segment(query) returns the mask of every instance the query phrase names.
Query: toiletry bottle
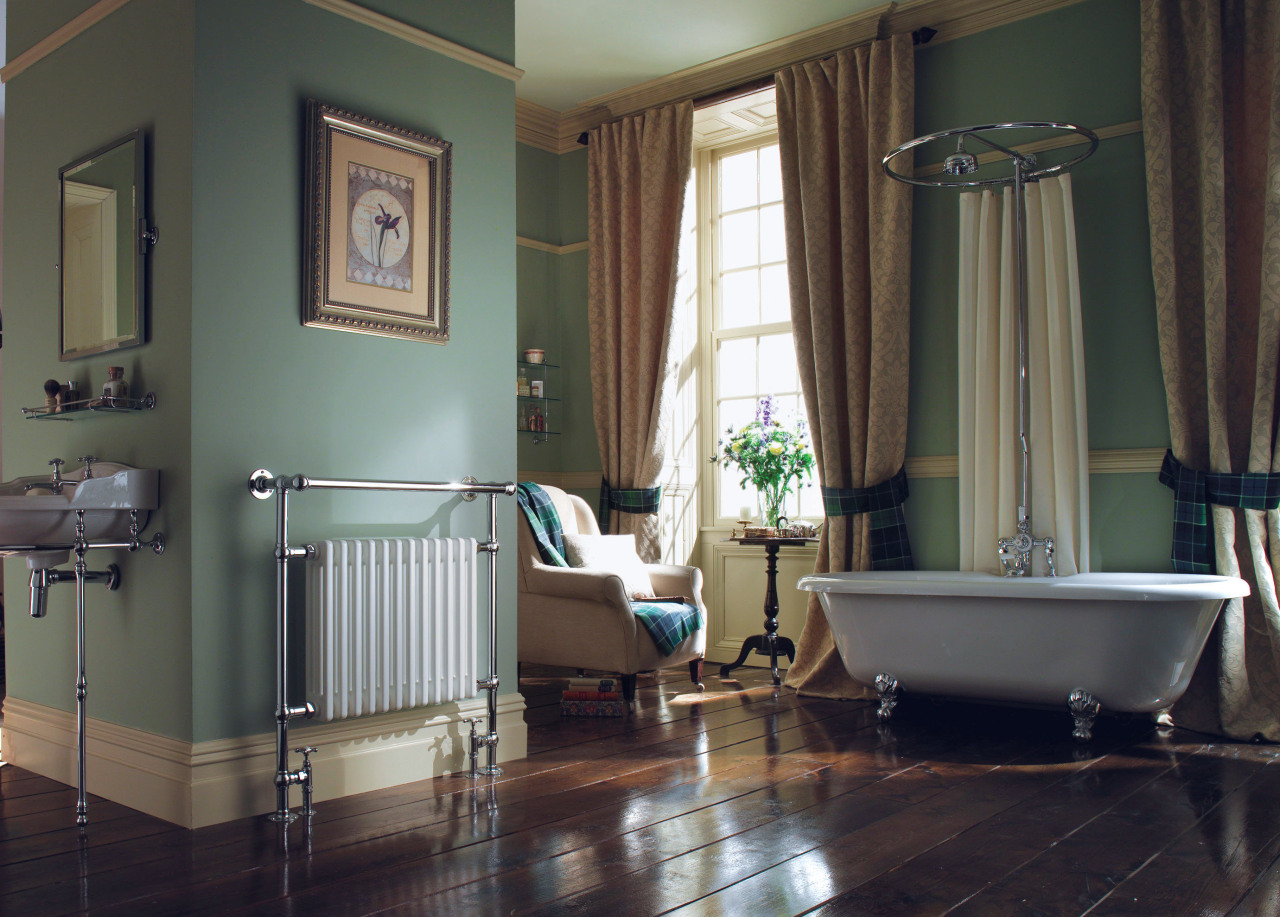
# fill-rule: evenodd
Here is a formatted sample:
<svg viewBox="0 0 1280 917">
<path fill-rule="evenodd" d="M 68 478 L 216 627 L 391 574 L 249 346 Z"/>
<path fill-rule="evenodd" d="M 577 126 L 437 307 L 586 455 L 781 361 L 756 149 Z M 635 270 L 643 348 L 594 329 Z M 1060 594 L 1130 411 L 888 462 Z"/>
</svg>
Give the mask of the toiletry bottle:
<svg viewBox="0 0 1280 917">
<path fill-rule="evenodd" d="M 530 386 L 528 377 L 524 368 L 520 368 L 518 372 L 517 385 L 517 396 L 530 396 Z"/>
<path fill-rule="evenodd" d="M 118 406 L 117 398 L 123 401 L 127 395 L 127 385 L 123 377 L 123 367 L 113 366 L 108 368 L 108 380 L 104 383 L 102 391 L 102 402 L 104 406 Z"/>
<path fill-rule="evenodd" d="M 78 384 L 75 380 L 69 380 L 63 389 L 63 410 L 77 410 L 82 406 L 77 403 L 81 400 Z"/>
</svg>

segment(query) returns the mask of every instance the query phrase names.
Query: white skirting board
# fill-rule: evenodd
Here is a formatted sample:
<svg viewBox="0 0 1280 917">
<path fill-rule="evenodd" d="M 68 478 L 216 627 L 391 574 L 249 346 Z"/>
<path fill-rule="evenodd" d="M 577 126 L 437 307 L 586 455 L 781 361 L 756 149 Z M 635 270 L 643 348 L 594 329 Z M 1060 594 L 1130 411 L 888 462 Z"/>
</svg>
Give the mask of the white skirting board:
<svg viewBox="0 0 1280 917">
<path fill-rule="evenodd" d="M 193 744 L 90 718 L 86 724 L 88 792 L 187 828 L 197 828 L 275 810 L 275 734 L 269 733 Z M 487 715 L 485 696 L 417 710 L 310 725 L 292 724 L 289 735 L 290 748 L 312 744 L 320 749 L 312 756 L 316 802 L 466 771 L 469 727 L 462 718 Z M 73 786 L 76 781 L 76 729 L 75 714 L 8 696 L 3 707 L 2 761 Z M 499 762 L 525 757 L 527 744 L 523 697 L 517 693 L 498 697 Z M 300 790 L 293 788 L 290 799 L 293 808 L 301 804 Z M 300 766 L 300 756 L 292 755 L 292 767 Z M 92 826 L 93 802 L 88 811 Z"/>
</svg>

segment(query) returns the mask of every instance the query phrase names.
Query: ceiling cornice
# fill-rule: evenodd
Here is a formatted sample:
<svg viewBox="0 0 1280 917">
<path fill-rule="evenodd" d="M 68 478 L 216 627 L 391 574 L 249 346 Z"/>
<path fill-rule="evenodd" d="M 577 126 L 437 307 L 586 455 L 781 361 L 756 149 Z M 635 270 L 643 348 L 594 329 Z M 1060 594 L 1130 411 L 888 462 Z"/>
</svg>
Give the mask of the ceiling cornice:
<svg viewBox="0 0 1280 917">
<path fill-rule="evenodd" d="M 516 101 L 517 141 L 559 154 L 582 148 L 576 140 L 580 134 L 610 120 L 681 100 L 703 96 L 766 76 L 786 66 L 830 55 L 838 50 L 892 35 L 915 31 L 925 25 L 938 31 L 931 42 L 952 40 L 1071 5 L 1081 0 L 905 0 L 884 6 L 588 100 L 562 113 L 520 99 Z"/>
</svg>

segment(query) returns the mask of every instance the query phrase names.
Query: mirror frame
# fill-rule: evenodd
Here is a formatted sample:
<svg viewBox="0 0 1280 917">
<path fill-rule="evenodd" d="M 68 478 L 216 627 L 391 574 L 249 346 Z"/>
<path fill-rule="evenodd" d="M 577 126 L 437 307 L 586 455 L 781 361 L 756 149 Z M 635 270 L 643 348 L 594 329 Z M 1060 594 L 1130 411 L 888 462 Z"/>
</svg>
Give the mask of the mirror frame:
<svg viewBox="0 0 1280 917">
<path fill-rule="evenodd" d="M 58 278 L 59 330 L 58 349 L 60 361 L 65 362 L 111 351 L 143 345 L 147 340 L 146 275 L 146 257 L 148 246 L 156 241 L 155 229 L 149 229 L 146 217 L 146 137 L 143 129 L 137 129 L 62 167 L 59 171 L 59 240 Z M 131 245 L 133 253 L 133 282 L 132 309 L 134 330 L 132 334 L 103 344 L 68 352 L 65 347 L 65 279 L 66 184 L 71 174 L 130 142 L 134 142 L 132 200 L 132 238 L 116 239 L 116 246 Z"/>
</svg>

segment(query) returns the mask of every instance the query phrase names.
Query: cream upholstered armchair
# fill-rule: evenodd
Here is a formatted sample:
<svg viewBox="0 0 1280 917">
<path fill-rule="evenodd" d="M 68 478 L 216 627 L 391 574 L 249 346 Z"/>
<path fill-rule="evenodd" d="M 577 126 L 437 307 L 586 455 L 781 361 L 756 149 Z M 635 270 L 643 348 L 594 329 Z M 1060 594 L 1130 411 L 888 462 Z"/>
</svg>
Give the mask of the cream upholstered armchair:
<svg viewBox="0 0 1280 917">
<path fill-rule="evenodd" d="M 701 691 L 707 614 L 701 595 L 702 573 L 697 567 L 660 564 L 645 565 L 657 596 L 682 596 L 699 607 L 704 625 L 679 643 L 670 656 L 663 656 L 651 637 L 633 613 L 621 578 L 612 572 L 584 567 L 559 567 L 543 563 L 527 520 L 518 512 L 518 551 L 520 558 L 518 593 L 518 662 L 618 672 L 625 697 L 629 702 L 634 696 L 637 673 L 688 662 L 691 679 Z M 541 485 L 555 506 L 566 534 L 599 535 L 599 526 L 585 500 L 555 487 Z"/>
</svg>

